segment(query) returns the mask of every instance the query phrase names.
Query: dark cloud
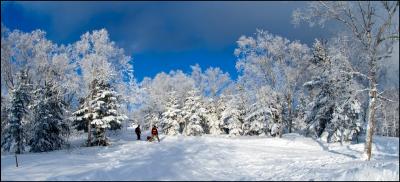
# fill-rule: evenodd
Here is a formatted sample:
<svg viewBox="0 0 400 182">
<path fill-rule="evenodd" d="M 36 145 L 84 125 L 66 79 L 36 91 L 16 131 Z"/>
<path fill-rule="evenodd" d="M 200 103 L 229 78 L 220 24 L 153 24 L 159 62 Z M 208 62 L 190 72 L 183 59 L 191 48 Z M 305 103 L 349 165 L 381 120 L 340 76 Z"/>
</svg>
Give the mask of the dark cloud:
<svg viewBox="0 0 400 182">
<path fill-rule="evenodd" d="M 108 28 L 112 39 L 116 41 L 129 52 L 145 52 L 182 51 L 204 47 L 211 49 L 222 49 L 234 44 L 240 35 L 252 35 L 257 27 L 293 39 L 299 39 L 309 44 L 314 38 L 327 34 L 316 28 L 304 27 L 296 28 L 290 23 L 292 11 L 296 8 L 304 6 L 305 2 L 17 2 L 29 16 L 49 17 L 48 34 L 49 38 L 61 43 L 76 41 L 82 33 L 95 29 Z"/>
</svg>

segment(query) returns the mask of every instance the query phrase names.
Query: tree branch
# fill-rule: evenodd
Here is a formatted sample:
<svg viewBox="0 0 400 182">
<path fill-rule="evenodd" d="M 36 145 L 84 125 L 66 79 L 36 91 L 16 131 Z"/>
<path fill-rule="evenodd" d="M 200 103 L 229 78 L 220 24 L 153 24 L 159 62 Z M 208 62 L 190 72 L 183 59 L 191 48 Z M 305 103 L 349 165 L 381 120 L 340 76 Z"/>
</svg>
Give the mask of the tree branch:
<svg viewBox="0 0 400 182">
<path fill-rule="evenodd" d="M 387 7 L 390 5 L 383 3 L 383 4 L 385 8 L 388 12 L 388 17 L 386 21 L 379 27 L 379 30 L 376 36 L 377 37 L 374 48 L 375 47 L 376 47 L 384 40 L 380 38 L 384 32 L 385 28 L 391 23 L 393 16 L 393 15 L 396 11 L 399 4 L 398 0 L 397 3 L 393 5 L 393 9 L 391 9 L 392 7 Z"/>
<path fill-rule="evenodd" d="M 360 90 L 356 90 L 357 93 L 366 91 L 370 91 L 372 89 L 364 89 Z"/>
<path fill-rule="evenodd" d="M 397 40 L 395 39 L 399 40 L 400 38 L 400 36 L 398 35 L 392 34 L 394 35 L 390 35 L 386 37 L 381 38 L 380 41 L 380 42 L 384 41 L 388 39 L 392 39 Z"/>
<path fill-rule="evenodd" d="M 379 95 L 377 97 L 382 100 L 394 103 L 397 102 L 390 99 L 383 97 Z"/>
<path fill-rule="evenodd" d="M 359 72 L 351 71 L 353 72 L 339 71 L 342 73 L 353 75 L 359 76 L 367 79 L 370 80 L 370 78 L 366 75 Z"/>
</svg>

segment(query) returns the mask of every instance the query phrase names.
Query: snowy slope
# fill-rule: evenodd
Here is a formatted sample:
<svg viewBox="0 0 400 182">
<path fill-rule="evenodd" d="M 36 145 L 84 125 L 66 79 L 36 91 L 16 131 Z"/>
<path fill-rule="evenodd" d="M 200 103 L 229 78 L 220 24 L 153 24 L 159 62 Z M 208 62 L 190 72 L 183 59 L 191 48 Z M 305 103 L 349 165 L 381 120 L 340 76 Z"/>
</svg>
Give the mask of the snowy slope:
<svg viewBox="0 0 400 182">
<path fill-rule="evenodd" d="M 143 141 L 137 141 L 131 128 L 127 133 L 112 137 L 112 146 L 107 147 L 75 148 L 71 150 L 63 150 L 46 153 L 24 154 L 19 157 L 20 167 L 16 169 L 14 155 L 1 155 L 1 180 L 399 180 L 399 138 L 375 137 L 376 141 L 373 150 L 373 159 L 368 162 L 361 159 L 361 153 L 363 149 L 363 144 L 332 144 L 328 144 L 294 134 L 284 135 L 282 139 L 265 137 L 239 137 L 217 136 L 186 137 L 182 136 L 161 136 L 161 143 L 150 143 Z"/>
</svg>

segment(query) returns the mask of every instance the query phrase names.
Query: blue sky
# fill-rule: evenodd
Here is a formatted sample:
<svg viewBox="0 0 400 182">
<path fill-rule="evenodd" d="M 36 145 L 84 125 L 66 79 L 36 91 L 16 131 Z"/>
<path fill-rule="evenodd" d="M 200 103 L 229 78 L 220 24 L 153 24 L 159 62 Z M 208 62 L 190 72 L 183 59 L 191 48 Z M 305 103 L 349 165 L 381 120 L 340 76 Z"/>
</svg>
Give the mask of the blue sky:
<svg viewBox="0 0 400 182">
<path fill-rule="evenodd" d="M 19 29 L 27 32 L 36 29 L 41 29 L 47 32 L 47 38 L 58 44 L 67 44 L 77 41 L 83 33 L 97 29 L 105 28 L 109 31 L 111 39 L 116 42 L 118 46 L 125 49 L 126 54 L 131 55 L 133 59 L 136 78 L 140 81 L 146 76 L 152 77 L 160 71 L 168 72 L 173 69 L 180 69 L 186 72 L 190 71 L 190 65 L 199 64 L 203 70 L 210 66 L 219 67 L 230 74 L 233 79 L 237 78 L 237 72 L 235 68 L 236 57 L 232 54 L 236 46 L 236 42 L 241 35 L 253 35 L 257 27 L 288 38 L 292 40 L 296 39 L 308 44 L 318 37 L 327 37 L 332 34 L 332 30 L 322 29 L 317 27 L 311 28 L 306 25 L 295 27 L 291 24 L 291 14 L 294 9 L 304 7 L 307 2 L 1 2 L 1 22 L 10 29 Z"/>
</svg>

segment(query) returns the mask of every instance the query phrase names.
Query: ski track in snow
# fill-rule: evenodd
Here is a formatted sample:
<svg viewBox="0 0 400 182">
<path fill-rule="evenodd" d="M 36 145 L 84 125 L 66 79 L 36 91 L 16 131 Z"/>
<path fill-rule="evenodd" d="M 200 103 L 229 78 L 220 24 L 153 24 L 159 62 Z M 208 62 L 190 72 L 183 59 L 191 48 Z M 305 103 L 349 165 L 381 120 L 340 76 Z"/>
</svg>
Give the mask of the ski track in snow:
<svg viewBox="0 0 400 182">
<path fill-rule="evenodd" d="M 1 155 L 1 180 L 395 180 L 399 180 L 399 138 L 375 137 L 373 148 L 373 157 L 371 161 L 365 161 L 360 157 L 364 147 L 363 143 L 357 144 L 329 144 L 294 134 L 286 134 L 282 138 L 260 137 L 234 137 L 205 135 L 201 137 L 173 136 L 160 136 L 161 142 L 150 143 L 145 141 L 137 141 L 131 128 L 127 133 L 110 137 L 113 145 L 105 147 L 85 147 L 42 153 L 33 153 L 23 154 L 18 156 L 20 167 L 16 168 L 14 155 Z M 82 138 L 79 142 L 75 141 L 78 145 L 82 143 Z"/>
</svg>

